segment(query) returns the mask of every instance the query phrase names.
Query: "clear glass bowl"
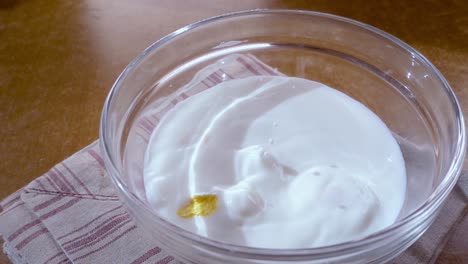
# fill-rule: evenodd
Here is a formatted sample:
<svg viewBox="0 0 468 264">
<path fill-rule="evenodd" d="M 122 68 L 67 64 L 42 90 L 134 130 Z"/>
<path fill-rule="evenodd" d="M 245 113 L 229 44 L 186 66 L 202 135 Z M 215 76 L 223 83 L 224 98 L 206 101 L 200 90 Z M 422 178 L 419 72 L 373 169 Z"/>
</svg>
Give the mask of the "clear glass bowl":
<svg viewBox="0 0 468 264">
<path fill-rule="evenodd" d="M 398 39 L 378 29 L 353 20 L 316 12 L 284 10 L 256 10 L 230 14 L 208 19 L 182 28 L 154 43 L 129 64 L 116 81 L 105 103 L 102 115 L 100 141 L 106 167 L 124 202 L 140 226 L 153 236 L 155 243 L 180 260 L 189 263 L 382 263 L 395 257 L 417 240 L 433 221 L 444 201 L 456 183 L 464 159 L 465 149 L 465 134 L 463 116 L 455 95 L 444 77 L 423 55 Z M 400 145 L 405 159 L 408 179 L 406 201 L 399 218 L 392 226 L 360 240 L 319 248 L 303 248 L 291 250 L 265 249 L 232 245 L 202 237 L 184 230 L 163 219 L 150 209 L 145 201 L 142 178 L 143 158 L 147 143 L 134 137 L 137 118 L 154 107 L 171 99 L 180 88 L 188 83 L 199 70 L 230 54 L 251 54 L 284 74 L 318 81 L 342 91 L 364 104 L 378 115 L 393 132 Z"/>
</svg>

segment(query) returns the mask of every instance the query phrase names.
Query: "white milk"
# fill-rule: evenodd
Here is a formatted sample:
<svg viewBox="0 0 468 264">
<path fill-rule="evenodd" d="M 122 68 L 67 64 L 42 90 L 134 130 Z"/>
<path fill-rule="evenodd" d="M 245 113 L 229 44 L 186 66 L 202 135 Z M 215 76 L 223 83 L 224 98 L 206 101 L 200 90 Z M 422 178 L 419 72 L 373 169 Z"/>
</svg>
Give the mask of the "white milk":
<svg viewBox="0 0 468 264">
<path fill-rule="evenodd" d="M 372 112 L 363 105 L 346 95 L 320 83 L 298 78 L 258 76 L 225 82 L 191 97 L 178 104 L 165 115 L 151 136 L 145 159 L 144 176 L 146 194 L 149 202 L 158 214 L 175 224 L 200 235 L 233 244 L 266 248 L 303 248 L 324 246 L 361 238 L 389 226 L 396 220 L 404 201 L 406 186 L 405 164 L 399 146 L 386 125 Z M 177 213 L 193 196 L 201 194 L 214 194 L 218 196 L 217 208 L 211 215 L 182 218 Z"/>
</svg>

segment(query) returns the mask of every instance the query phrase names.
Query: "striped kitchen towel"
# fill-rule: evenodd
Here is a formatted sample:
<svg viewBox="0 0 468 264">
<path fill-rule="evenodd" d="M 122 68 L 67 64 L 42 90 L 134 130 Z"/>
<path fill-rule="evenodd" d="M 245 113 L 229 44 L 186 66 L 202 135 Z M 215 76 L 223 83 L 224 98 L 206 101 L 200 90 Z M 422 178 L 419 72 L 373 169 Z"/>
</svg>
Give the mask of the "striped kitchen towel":
<svg viewBox="0 0 468 264">
<path fill-rule="evenodd" d="M 119 199 L 105 170 L 97 142 L 95 142 L 57 165 L 43 175 L 5 199 L 0 204 L 3 210 L 0 216 L 0 232 L 4 241 L 4 251 L 14 263 L 54 263 L 177 263 L 179 262 L 159 248 L 144 231 L 132 219 Z M 468 179 L 466 174 L 462 174 L 462 178 L 449 197 L 439 216 L 429 230 L 413 245 L 392 263 L 434 263 L 442 250 L 468 258 L 468 225 L 467 208 Z M 197 74 L 192 82 L 187 85 L 179 97 L 175 98 L 174 103 L 185 99 L 187 95 L 199 92 L 225 80 L 256 75 L 276 75 L 281 74 L 250 55 L 231 55 L 207 67 Z M 146 140 L 158 122 L 160 112 L 140 119 L 138 132 L 142 140 Z M 136 181 L 135 185 L 142 185 L 141 181 Z"/>
</svg>

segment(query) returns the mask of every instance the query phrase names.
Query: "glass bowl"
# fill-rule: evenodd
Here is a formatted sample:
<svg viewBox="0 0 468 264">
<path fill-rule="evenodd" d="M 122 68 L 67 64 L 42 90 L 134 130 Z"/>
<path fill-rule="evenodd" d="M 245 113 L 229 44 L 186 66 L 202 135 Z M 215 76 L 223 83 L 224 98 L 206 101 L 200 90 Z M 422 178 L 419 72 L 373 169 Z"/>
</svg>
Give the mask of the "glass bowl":
<svg viewBox="0 0 468 264">
<path fill-rule="evenodd" d="M 154 237 L 154 242 L 181 261 L 188 263 L 380 263 L 391 260 L 415 242 L 432 223 L 444 201 L 456 183 L 463 163 L 465 151 L 465 133 L 462 112 L 453 91 L 443 76 L 424 56 L 397 38 L 371 26 L 345 18 L 317 12 L 286 10 L 255 10 L 229 14 L 204 20 L 177 30 L 151 45 L 129 64 L 115 82 L 105 103 L 101 118 L 100 143 L 107 170 L 128 209 L 141 227 Z M 143 159 L 147 144 L 138 134 L 136 128 L 141 117 L 161 106 L 172 107 L 170 103 L 193 78 L 195 74 L 208 65 L 223 63 L 223 58 L 240 54 L 253 56 L 283 74 L 318 81 L 345 93 L 364 104 L 380 117 L 392 131 L 400 146 L 406 163 L 407 181 L 406 199 L 398 220 L 387 228 L 362 239 L 320 248 L 270 249 L 239 246 L 211 240 L 186 231 L 158 216 L 146 203 L 142 177 Z"/>
</svg>

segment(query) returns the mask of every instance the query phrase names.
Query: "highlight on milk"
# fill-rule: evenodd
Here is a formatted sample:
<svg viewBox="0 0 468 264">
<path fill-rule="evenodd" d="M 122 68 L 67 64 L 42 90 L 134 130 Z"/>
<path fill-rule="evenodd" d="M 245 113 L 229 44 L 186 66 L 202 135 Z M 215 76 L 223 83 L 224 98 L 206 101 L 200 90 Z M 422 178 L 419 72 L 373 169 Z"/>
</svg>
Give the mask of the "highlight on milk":
<svg viewBox="0 0 468 264">
<path fill-rule="evenodd" d="M 220 83 L 179 103 L 165 115 L 151 135 L 144 162 L 144 180 L 146 195 L 151 206 L 160 216 L 181 227 L 202 236 L 232 244 L 264 248 L 280 248 L 285 249 L 319 247 L 358 239 L 389 226 L 395 221 L 403 205 L 406 187 L 406 178 L 404 161 L 398 144 L 385 124 L 374 113 L 352 98 L 323 84 L 305 79 L 290 77 L 257 76 Z"/>
</svg>

